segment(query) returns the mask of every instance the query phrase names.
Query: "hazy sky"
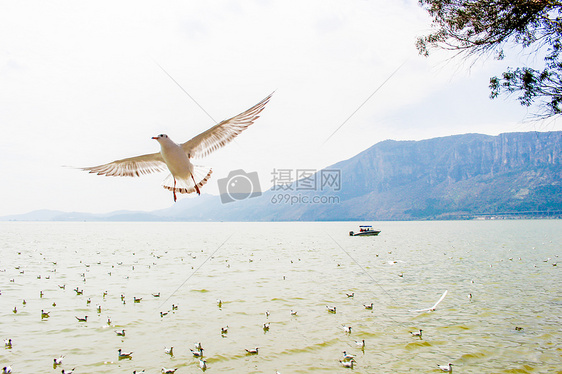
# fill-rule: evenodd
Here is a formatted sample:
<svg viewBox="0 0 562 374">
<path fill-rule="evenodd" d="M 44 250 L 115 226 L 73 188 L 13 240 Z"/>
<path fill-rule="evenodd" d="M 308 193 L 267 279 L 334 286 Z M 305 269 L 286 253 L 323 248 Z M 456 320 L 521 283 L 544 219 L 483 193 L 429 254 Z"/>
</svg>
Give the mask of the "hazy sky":
<svg viewBox="0 0 562 374">
<path fill-rule="evenodd" d="M 562 130 L 558 122 L 529 122 L 529 111 L 518 104 L 515 98 L 488 99 L 488 78 L 501 73 L 506 66 L 533 59 L 519 52 L 504 61 L 481 59 L 472 64 L 439 52 L 428 58 L 418 56 L 414 45 L 416 37 L 431 32 L 431 20 L 416 0 L 287 1 L 283 0 L 226 1 L 22 1 L 0 3 L 0 122 L 3 131 L 0 140 L 0 215 L 23 213 L 40 208 L 101 213 L 124 209 L 148 211 L 172 206 L 172 193 L 159 186 L 166 173 L 136 178 L 99 177 L 67 166 L 93 166 L 126 157 L 159 151 L 159 144 L 150 138 L 164 132 L 180 144 L 222 120 L 242 112 L 275 90 L 274 96 L 256 123 L 228 146 L 194 163 L 214 168 L 213 177 L 202 192 L 218 194 L 217 181 L 233 170 L 258 171 L 263 189 L 270 186 L 273 169 L 318 169 L 348 158 L 384 139 L 415 140 L 472 132 L 495 135 L 502 132 Z M 394 76 L 326 143 L 328 137 L 400 66 Z M 210 114 L 210 118 L 158 68 L 158 63 Z"/>
</svg>

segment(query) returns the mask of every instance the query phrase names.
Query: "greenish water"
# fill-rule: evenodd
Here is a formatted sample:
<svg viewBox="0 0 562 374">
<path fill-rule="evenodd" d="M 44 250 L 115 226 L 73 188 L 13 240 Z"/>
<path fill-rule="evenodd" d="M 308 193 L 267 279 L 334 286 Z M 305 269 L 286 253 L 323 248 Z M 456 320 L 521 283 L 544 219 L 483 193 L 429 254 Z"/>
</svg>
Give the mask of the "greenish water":
<svg viewBox="0 0 562 374">
<path fill-rule="evenodd" d="M 0 366 L 11 365 L 15 373 L 56 373 L 76 367 L 75 373 L 131 373 L 135 370 L 158 374 L 162 367 L 178 369 L 177 373 L 200 373 L 199 362 L 189 351 L 199 341 L 203 346 L 209 373 L 389 373 L 437 373 L 437 364 L 453 363 L 455 373 L 562 373 L 562 264 L 554 266 L 562 252 L 562 221 L 533 220 L 527 221 L 401 222 L 372 223 L 383 232 L 377 237 L 348 237 L 348 231 L 358 229 L 354 223 L 0 223 L 0 338 L 11 338 L 14 346 L 0 350 Z M 343 368 L 340 363 L 344 350 L 356 356 L 354 369 Z M 411 312 L 432 306 L 446 289 L 448 294 L 433 313 Z M 133 359 L 119 360 L 116 350 L 133 351 Z M 53 368 L 53 358 L 65 355 L 63 365 Z M 423 328 L 423 340 L 411 336 L 409 332 Z M 260 347 L 257 355 L 247 355 L 245 349 Z M 365 349 L 356 348 L 355 341 L 365 339 Z M 328 313 L 326 305 L 337 307 L 337 313 Z M 50 318 L 41 318 L 41 309 L 50 312 Z M 126 330 L 125 337 L 117 336 L 115 330 Z M 163 351 L 173 345 L 173 357 Z M 372 310 L 365 309 L 363 304 L 375 303 Z M 269 331 L 262 330 L 265 322 L 271 322 Z M 343 326 L 352 326 L 351 334 L 344 332 Z M 74 318 L 88 315 L 87 323 Z M 221 327 L 228 326 L 228 334 L 221 334 Z M 79 287 L 83 296 L 72 290 Z"/>
</svg>

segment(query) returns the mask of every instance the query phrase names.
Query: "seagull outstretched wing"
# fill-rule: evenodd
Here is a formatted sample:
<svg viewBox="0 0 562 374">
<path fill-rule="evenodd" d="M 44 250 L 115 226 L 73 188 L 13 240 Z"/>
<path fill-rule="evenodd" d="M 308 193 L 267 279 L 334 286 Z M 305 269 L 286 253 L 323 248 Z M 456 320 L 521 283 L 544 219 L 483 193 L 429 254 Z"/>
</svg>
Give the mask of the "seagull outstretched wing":
<svg viewBox="0 0 562 374">
<path fill-rule="evenodd" d="M 270 99 L 273 93 L 272 93 L 251 108 L 231 118 L 221 122 L 184 143 L 180 145 L 190 158 L 200 158 L 205 156 L 220 148 L 232 140 L 243 131 L 251 125 L 259 118 L 259 114 L 263 110 Z"/>
<path fill-rule="evenodd" d="M 448 290 L 446 290 L 441 296 L 439 300 L 431 307 L 430 308 L 415 310 L 411 310 L 414 312 L 425 312 L 434 311 L 438 305 L 438 304 L 442 302 L 442 301 L 446 296 L 448 292 Z"/>
<path fill-rule="evenodd" d="M 81 169 L 98 175 L 115 176 L 126 176 L 133 177 L 167 170 L 167 167 L 160 153 L 153 153 L 144 155 L 117 160 L 109 163 L 97 166 L 80 168 Z"/>
</svg>

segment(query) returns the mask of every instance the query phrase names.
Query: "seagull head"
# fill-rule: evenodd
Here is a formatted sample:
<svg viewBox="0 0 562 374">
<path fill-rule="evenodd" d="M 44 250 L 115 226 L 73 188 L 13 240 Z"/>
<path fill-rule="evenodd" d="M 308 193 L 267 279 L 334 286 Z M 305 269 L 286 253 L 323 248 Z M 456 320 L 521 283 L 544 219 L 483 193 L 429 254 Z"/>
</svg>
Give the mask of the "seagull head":
<svg viewBox="0 0 562 374">
<path fill-rule="evenodd" d="M 161 145 L 163 141 L 164 142 L 165 142 L 169 140 L 169 138 L 167 134 L 160 134 L 157 136 L 155 136 L 151 138 L 157 140 Z"/>
</svg>

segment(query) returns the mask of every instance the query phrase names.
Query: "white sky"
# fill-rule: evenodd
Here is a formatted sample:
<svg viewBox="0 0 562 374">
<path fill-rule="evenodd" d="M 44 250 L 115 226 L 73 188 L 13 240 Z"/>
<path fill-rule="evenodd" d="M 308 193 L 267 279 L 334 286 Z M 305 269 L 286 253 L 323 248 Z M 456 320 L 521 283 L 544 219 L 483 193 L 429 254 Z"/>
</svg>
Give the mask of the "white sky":
<svg viewBox="0 0 562 374">
<path fill-rule="evenodd" d="M 233 170 L 259 171 L 262 189 L 269 188 L 273 169 L 321 168 L 351 157 L 383 139 L 414 140 L 472 132 L 494 135 L 502 132 L 562 130 L 560 122 L 528 122 L 529 112 L 513 98 L 488 99 L 488 80 L 518 62 L 482 59 L 470 64 L 445 53 L 435 53 L 428 58 L 418 56 L 414 45 L 416 37 L 431 32 L 431 20 L 416 0 L 287 1 L 283 0 L 222 1 L 24 1 L 0 2 L 0 176 L 0 216 L 42 209 L 103 213 L 122 209 L 147 211 L 172 206 L 172 194 L 160 186 L 164 173 L 138 178 L 117 178 L 96 176 L 64 166 L 93 166 L 126 157 L 159 151 L 159 144 L 150 137 L 164 132 L 180 144 L 211 126 L 215 123 L 160 70 L 159 63 L 217 122 L 238 114 L 275 90 L 275 94 L 258 121 L 230 145 L 195 163 L 213 167 L 213 177 L 202 192 L 218 194 L 217 181 Z M 405 61 L 405 65 L 324 145 L 325 140 Z M 528 60 L 524 55 L 513 57 Z"/>
</svg>

